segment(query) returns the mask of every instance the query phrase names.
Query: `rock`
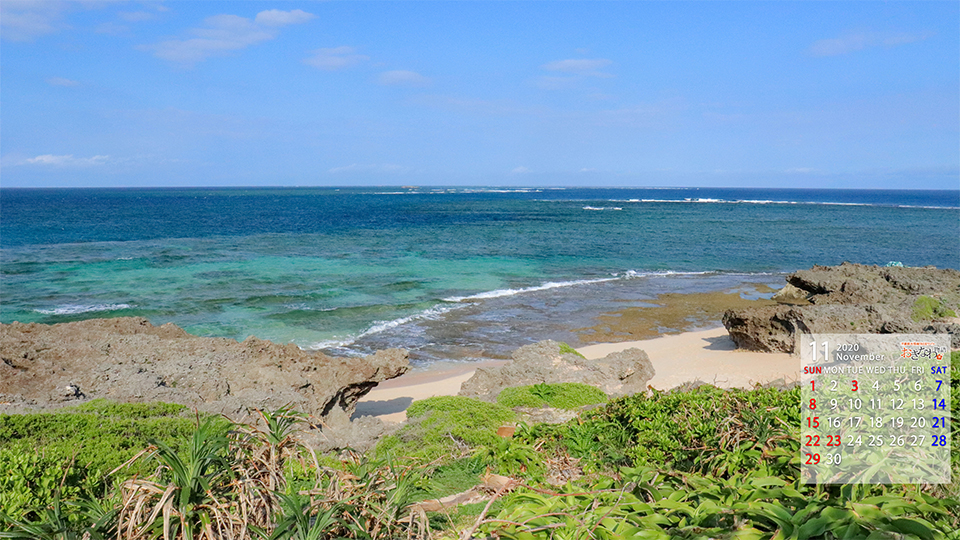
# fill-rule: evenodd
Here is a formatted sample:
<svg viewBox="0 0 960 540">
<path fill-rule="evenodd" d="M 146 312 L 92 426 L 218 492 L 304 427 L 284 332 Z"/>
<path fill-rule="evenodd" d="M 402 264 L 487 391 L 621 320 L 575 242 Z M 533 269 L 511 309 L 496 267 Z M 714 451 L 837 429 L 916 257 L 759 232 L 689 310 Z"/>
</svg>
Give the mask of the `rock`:
<svg viewBox="0 0 960 540">
<path fill-rule="evenodd" d="M 802 305 L 809 304 L 810 293 L 809 292 L 794 286 L 788 283 L 773 295 L 772 299 L 777 302 L 783 304 L 798 304 Z"/>
<path fill-rule="evenodd" d="M 11 323 L 0 325 L 0 402 L 10 402 L 4 411 L 32 403 L 31 408 L 41 408 L 84 399 L 103 398 L 122 402 L 163 401 L 183 404 L 209 413 L 221 413 L 238 420 L 251 408 L 273 409 L 288 404 L 331 425 L 347 423 L 359 398 L 380 382 L 400 375 L 409 369 L 406 351 L 388 350 L 363 358 L 335 358 L 304 351 L 292 344 L 281 345 L 251 337 L 244 341 L 193 336 L 171 323 L 156 327 L 143 318 L 97 319 L 52 325 Z"/>
<path fill-rule="evenodd" d="M 594 386 L 612 396 L 623 396 L 645 391 L 647 382 L 654 376 L 654 369 L 645 352 L 634 348 L 614 353 L 598 360 L 588 360 L 577 354 L 561 352 L 559 344 L 551 339 L 519 348 L 513 353 L 511 362 L 503 366 L 492 368 L 479 368 L 471 378 L 462 384 L 459 395 L 493 401 L 503 388 L 544 383 L 576 382 Z"/>
<path fill-rule="evenodd" d="M 81 399 L 86 397 L 85 395 L 77 385 L 71 383 L 66 386 L 61 394 L 64 400 L 68 400 Z"/>
<path fill-rule="evenodd" d="M 546 407 L 537 408 L 523 407 L 518 407 L 514 409 L 518 416 L 519 420 L 530 425 L 539 424 L 562 424 L 576 417 L 579 411 Z"/>
<path fill-rule="evenodd" d="M 309 431 L 301 433 L 301 441 L 308 446 L 320 452 L 327 452 L 339 450 L 351 450 L 363 453 L 373 448 L 380 438 L 398 431 L 403 424 L 397 423 L 387 423 L 376 417 L 364 416 L 347 423 L 330 426 L 324 426 L 321 431 Z"/>
<path fill-rule="evenodd" d="M 846 263 L 836 267 L 815 266 L 811 269 L 794 272 L 787 277 L 788 284 L 782 291 L 789 297 L 807 296 L 810 305 L 782 305 L 726 311 L 722 322 L 739 348 L 758 351 L 794 352 L 797 333 L 950 333 L 953 348 L 960 348 L 960 323 L 954 319 L 914 321 L 913 307 L 919 296 L 931 296 L 955 310 L 960 302 L 960 272 L 950 269 L 864 266 Z"/>
</svg>

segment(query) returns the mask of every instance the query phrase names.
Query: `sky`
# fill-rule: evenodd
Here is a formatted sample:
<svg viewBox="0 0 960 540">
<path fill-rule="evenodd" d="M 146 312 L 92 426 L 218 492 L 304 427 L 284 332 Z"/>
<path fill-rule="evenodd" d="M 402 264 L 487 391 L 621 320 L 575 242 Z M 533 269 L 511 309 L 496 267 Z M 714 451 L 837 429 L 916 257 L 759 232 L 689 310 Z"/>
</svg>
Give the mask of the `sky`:
<svg viewBox="0 0 960 540">
<path fill-rule="evenodd" d="M 0 187 L 54 187 L 446 185 L 664 186 L 960 189 L 960 2 L 798 1 L 472 2 L 36 1 L 0 0 Z"/>
</svg>

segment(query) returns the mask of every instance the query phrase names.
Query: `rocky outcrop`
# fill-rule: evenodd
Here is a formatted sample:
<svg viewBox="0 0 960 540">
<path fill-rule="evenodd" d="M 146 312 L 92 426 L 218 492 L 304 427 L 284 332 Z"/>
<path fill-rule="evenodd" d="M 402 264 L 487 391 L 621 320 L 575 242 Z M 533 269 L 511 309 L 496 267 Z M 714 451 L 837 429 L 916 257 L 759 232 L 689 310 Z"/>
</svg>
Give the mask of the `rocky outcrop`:
<svg viewBox="0 0 960 540">
<path fill-rule="evenodd" d="M 335 358 L 302 350 L 294 344 L 281 345 L 251 337 L 244 341 L 194 336 L 171 323 L 156 327 L 143 318 L 98 319 L 52 325 L 11 323 L 0 325 L 0 411 L 47 407 L 94 398 L 105 398 L 121 402 L 160 401 L 179 403 L 204 411 L 238 418 L 251 408 L 274 408 L 286 405 L 320 418 L 325 424 L 347 424 L 358 399 L 383 380 L 398 376 L 409 369 L 406 351 L 391 349 L 362 358 Z"/>
<path fill-rule="evenodd" d="M 943 312 L 957 311 L 960 303 L 960 272 L 950 269 L 867 266 L 846 263 L 835 267 L 818 266 L 790 274 L 781 297 L 786 305 L 730 310 L 724 314 L 723 322 L 733 340 L 739 348 L 758 351 L 793 352 L 797 333 L 950 333 L 953 348 L 960 348 L 960 321 L 954 317 L 925 316 L 917 311 L 916 304 L 921 297 L 928 297 L 944 307 Z"/>
<path fill-rule="evenodd" d="M 646 391 L 647 382 L 654 376 L 655 371 L 645 352 L 634 348 L 614 353 L 598 360 L 588 360 L 574 352 L 563 352 L 558 342 L 547 340 L 519 348 L 513 353 L 511 362 L 503 366 L 491 368 L 479 368 L 471 378 L 462 384 L 459 395 L 493 401 L 503 388 L 544 383 L 578 382 L 593 386 L 612 396 L 622 396 Z"/>
<path fill-rule="evenodd" d="M 789 283 L 779 290 L 772 296 L 772 300 L 782 304 L 787 304 L 804 305 L 809 304 L 810 292 L 794 286 Z"/>
</svg>

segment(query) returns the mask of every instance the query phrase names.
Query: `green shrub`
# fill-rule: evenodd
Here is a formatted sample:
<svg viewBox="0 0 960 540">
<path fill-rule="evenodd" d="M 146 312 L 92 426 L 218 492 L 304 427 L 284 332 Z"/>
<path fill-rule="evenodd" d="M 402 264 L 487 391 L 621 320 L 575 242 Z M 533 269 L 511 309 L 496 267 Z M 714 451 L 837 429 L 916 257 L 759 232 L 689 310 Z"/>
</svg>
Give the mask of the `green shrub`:
<svg viewBox="0 0 960 540">
<path fill-rule="evenodd" d="M 543 457 L 534 446 L 525 442 L 519 438 L 508 437 L 499 439 L 492 445 L 486 445 L 478 449 L 475 455 L 495 473 L 513 477 L 522 477 L 538 481 L 542 480 L 545 467 Z"/>
<path fill-rule="evenodd" d="M 608 400 L 608 396 L 600 390 L 591 386 L 580 383 L 558 383 L 556 384 L 543 384 L 506 388 L 498 395 L 497 400 L 499 404 L 509 408 L 520 407 L 542 407 L 546 406 L 570 410 L 578 409 L 583 406 L 604 403 Z"/>
<path fill-rule="evenodd" d="M 649 398 L 641 395 L 623 399 L 597 415 L 602 420 L 609 416 L 628 428 L 636 444 L 627 453 L 637 465 L 665 464 L 678 470 L 728 474 L 760 467 L 763 461 L 776 463 L 774 474 L 795 473 L 799 465 L 799 441 L 800 388 L 785 392 L 778 389 L 724 390 L 706 385 L 687 392 L 656 393 Z"/>
<path fill-rule="evenodd" d="M 798 479 L 786 479 L 754 473 L 724 479 L 648 468 L 620 470 L 621 479 L 602 478 L 589 485 L 569 485 L 557 488 L 558 495 L 522 489 L 504 498 L 501 511 L 481 525 L 480 530 L 486 537 L 528 540 L 558 538 L 561 530 L 565 539 L 626 538 L 668 539 L 673 538 L 898 538 L 956 539 L 956 521 L 960 506 L 956 500 L 942 500 L 917 491 L 914 486 L 851 486 L 826 492 L 817 487 L 800 484 Z"/>
<path fill-rule="evenodd" d="M 741 471 L 770 468 L 770 474 L 797 474 L 799 465 L 799 388 L 784 392 L 778 389 L 724 390 L 706 385 L 686 392 L 655 392 L 650 397 L 640 394 L 615 400 L 562 426 L 536 426 L 529 436 L 552 448 L 566 450 L 590 469 L 625 466 L 651 466 L 693 472 L 707 472 L 725 476 Z"/>
<path fill-rule="evenodd" d="M 960 410 L 960 351 L 953 351 L 951 355 L 951 411 L 953 411 L 951 426 L 953 444 L 951 448 L 951 466 L 953 482 L 939 486 L 939 491 L 942 496 L 949 497 L 960 500 L 960 443 L 960 414 L 956 413 Z"/>
<path fill-rule="evenodd" d="M 103 475 L 115 469 L 148 446 L 150 440 L 158 440 L 178 449 L 185 444 L 197 424 L 194 415 L 186 416 L 188 409 L 181 405 L 162 403 L 128 404 L 109 402 L 105 400 L 95 400 L 76 407 L 66 408 L 55 411 L 17 415 L 0 415 L 0 450 L 14 453 L 36 455 L 42 452 L 43 460 L 62 472 L 69 462 L 79 482 L 85 485 L 93 485 L 103 480 Z M 148 472 L 145 464 L 141 464 L 130 472 L 142 474 Z"/>
<path fill-rule="evenodd" d="M 381 440 L 377 447 L 377 454 L 388 453 L 398 456 L 415 456 L 430 460 L 456 452 L 465 452 L 479 446 L 495 444 L 497 439 L 496 431 L 502 425 L 515 419 L 513 411 L 501 405 L 458 396 L 439 396 L 413 402 L 406 411 L 409 422 L 398 432 Z"/>
<path fill-rule="evenodd" d="M 58 495 L 62 499 L 75 498 L 84 490 L 91 491 L 92 486 L 83 484 L 85 480 L 78 476 L 78 471 L 70 461 L 52 459 L 36 452 L 21 452 L 8 449 L 0 449 L 0 510 L 7 519 L 24 520 L 32 511 L 50 506 Z"/>
<path fill-rule="evenodd" d="M 913 320 L 918 322 L 947 317 L 956 317 L 956 313 L 938 299 L 930 296 L 921 296 L 914 302 L 912 316 Z"/>
</svg>

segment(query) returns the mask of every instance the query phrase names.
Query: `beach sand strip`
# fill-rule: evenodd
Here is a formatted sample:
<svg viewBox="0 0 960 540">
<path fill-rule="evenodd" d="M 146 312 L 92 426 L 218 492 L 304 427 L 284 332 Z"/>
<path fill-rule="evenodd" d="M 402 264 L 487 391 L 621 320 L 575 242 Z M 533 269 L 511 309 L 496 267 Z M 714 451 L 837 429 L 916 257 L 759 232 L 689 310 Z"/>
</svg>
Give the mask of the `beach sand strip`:
<svg viewBox="0 0 960 540">
<path fill-rule="evenodd" d="M 762 353 L 738 350 L 723 327 L 711 329 L 686 332 L 647 340 L 589 345 L 578 349 L 587 359 L 599 359 L 611 353 L 630 348 L 639 348 L 647 353 L 656 371 L 656 375 L 648 384 L 657 390 L 668 390 L 684 383 L 698 380 L 724 388 L 746 388 L 780 379 L 790 381 L 799 380 L 800 358 L 784 353 Z M 435 396 L 456 395 L 462 383 L 470 378 L 477 368 L 502 365 L 507 361 L 485 361 L 474 363 L 453 363 L 437 364 L 426 370 L 416 370 L 378 385 L 359 401 L 354 417 L 375 416 L 390 422 L 401 422 L 406 419 L 405 410 L 413 401 Z"/>
</svg>

